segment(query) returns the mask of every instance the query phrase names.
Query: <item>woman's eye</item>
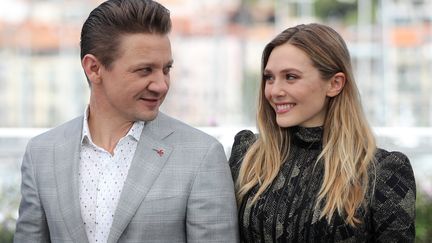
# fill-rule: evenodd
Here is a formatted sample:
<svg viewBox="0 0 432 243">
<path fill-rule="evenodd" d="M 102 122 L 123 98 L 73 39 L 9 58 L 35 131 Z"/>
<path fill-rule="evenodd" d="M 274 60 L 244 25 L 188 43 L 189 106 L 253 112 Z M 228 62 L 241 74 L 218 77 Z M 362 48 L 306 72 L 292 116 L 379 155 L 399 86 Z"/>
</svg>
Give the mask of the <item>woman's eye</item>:
<svg viewBox="0 0 432 243">
<path fill-rule="evenodd" d="M 297 78 L 295 75 L 290 74 L 286 74 L 286 80 L 293 80 Z"/>
<path fill-rule="evenodd" d="M 274 79 L 272 75 L 263 75 L 263 80 L 266 81 L 272 81 Z"/>
</svg>

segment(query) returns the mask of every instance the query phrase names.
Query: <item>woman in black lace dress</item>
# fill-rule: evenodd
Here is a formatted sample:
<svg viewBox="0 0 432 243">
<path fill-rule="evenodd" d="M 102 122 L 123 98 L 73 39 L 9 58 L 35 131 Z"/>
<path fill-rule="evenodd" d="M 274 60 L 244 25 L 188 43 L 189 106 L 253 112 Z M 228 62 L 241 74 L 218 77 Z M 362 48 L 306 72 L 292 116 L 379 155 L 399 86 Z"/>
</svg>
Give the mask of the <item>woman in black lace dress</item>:
<svg viewBox="0 0 432 243">
<path fill-rule="evenodd" d="M 230 160 L 233 176 L 236 182 L 239 210 L 240 235 L 243 242 L 413 242 L 415 237 L 415 182 L 412 169 L 407 156 L 398 152 L 390 152 L 377 148 L 375 140 L 361 107 L 359 95 L 353 76 L 349 53 L 345 43 L 338 33 L 329 27 L 318 24 L 307 24 L 287 29 L 274 38 L 264 49 L 262 60 L 262 77 L 257 115 L 258 136 L 249 131 L 242 131 L 236 135 Z"/>
</svg>

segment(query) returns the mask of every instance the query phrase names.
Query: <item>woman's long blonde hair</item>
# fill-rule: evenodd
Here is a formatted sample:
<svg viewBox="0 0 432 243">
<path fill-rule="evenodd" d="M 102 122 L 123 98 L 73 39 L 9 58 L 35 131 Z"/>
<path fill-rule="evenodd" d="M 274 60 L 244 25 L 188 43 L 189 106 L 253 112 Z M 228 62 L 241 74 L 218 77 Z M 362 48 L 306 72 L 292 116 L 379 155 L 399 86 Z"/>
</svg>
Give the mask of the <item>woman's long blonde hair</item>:
<svg viewBox="0 0 432 243">
<path fill-rule="evenodd" d="M 324 165 L 324 175 L 321 187 L 317 196 L 316 207 L 322 207 L 320 218 L 324 217 L 330 222 L 333 215 L 336 211 L 345 218 L 346 222 L 353 226 L 361 222 L 355 213 L 364 201 L 369 179 L 368 171 L 369 165 L 373 165 L 376 146 L 375 138 L 362 110 L 359 94 L 354 79 L 349 52 L 343 39 L 336 31 L 327 26 L 319 24 L 308 24 L 289 28 L 278 35 L 263 50 L 261 72 L 262 74 L 271 53 L 274 48 L 286 43 L 293 45 L 305 52 L 310 58 L 324 80 L 328 80 L 340 71 L 346 75 L 346 82 L 341 92 L 336 96 L 329 99 L 326 116 L 323 127 L 323 149 L 317 161 L 321 160 Z M 280 128 L 276 122 L 276 114 L 264 95 L 265 82 L 262 75 L 258 104 L 257 123 L 260 136 L 247 152 L 242 163 L 236 184 L 239 203 L 243 200 L 245 196 L 253 187 L 258 186 L 258 190 L 253 199 L 253 204 L 269 186 L 278 174 L 282 164 L 287 158 L 289 154 L 290 138 L 289 128 Z"/>
</svg>

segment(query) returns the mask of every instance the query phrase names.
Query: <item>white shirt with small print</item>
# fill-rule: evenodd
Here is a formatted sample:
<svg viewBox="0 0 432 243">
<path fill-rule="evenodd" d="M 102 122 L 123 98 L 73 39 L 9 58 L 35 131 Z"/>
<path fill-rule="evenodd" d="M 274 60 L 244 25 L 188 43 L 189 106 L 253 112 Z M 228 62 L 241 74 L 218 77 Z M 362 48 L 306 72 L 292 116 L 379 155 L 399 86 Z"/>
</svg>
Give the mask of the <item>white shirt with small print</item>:
<svg viewBox="0 0 432 243">
<path fill-rule="evenodd" d="M 124 137 L 120 139 L 114 150 L 113 155 L 93 143 L 88 126 L 88 108 L 84 117 L 81 145 L 79 174 L 79 196 L 82 216 L 89 243 L 103 243 L 107 242 L 108 237 L 121 192 L 141 134 L 144 126 L 144 122 L 140 121 L 135 122 L 129 131 Z"/>
</svg>

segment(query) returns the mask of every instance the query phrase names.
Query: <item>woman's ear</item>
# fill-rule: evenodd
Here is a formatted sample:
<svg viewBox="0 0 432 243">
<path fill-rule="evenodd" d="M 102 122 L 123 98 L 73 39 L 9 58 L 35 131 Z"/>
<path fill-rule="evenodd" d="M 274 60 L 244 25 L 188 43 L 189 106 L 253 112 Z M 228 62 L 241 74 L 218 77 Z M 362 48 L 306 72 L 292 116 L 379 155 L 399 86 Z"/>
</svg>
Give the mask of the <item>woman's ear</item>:
<svg viewBox="0 0 432 243">
<path fill-rule="evenodd" d="M 88 79 L 91 84 L 96 84 L 101 82 L 101 68 L 102 66 L 98 59 L 93 55 L 91 54 L 87 54 L 82 58 L 81 63 L 83 68 L 86 75 Z"/>
<path fill-rule="evenodd" d="M 329 84 L 329 88 L 327 91 L 327 96 L 330 97 L 334 97 L 338 95 L 342 90 L 346 82 L 346 77 L 344 73 L 340 72 L 338 72 L 332 77 Z"/>
</svg>

